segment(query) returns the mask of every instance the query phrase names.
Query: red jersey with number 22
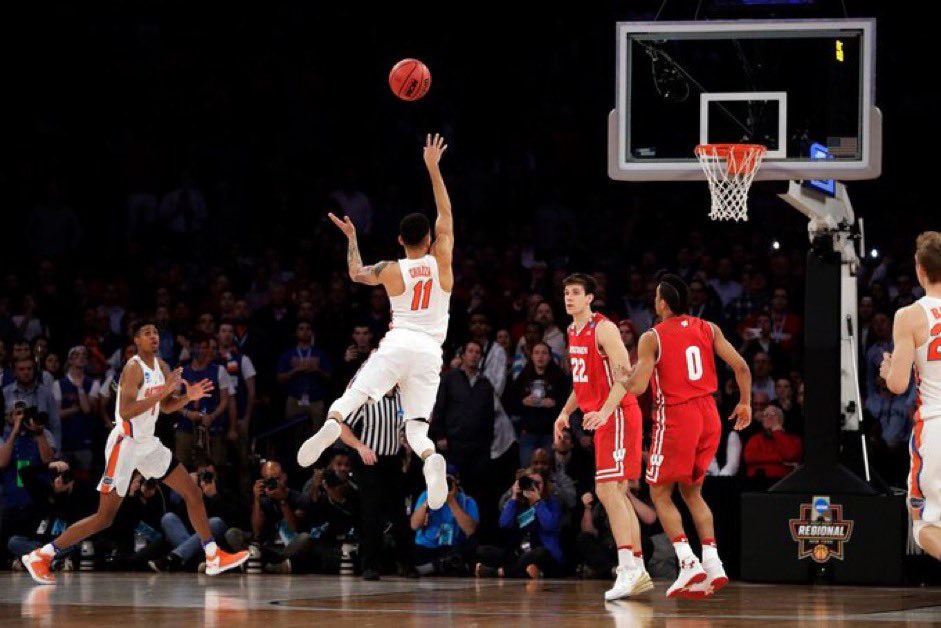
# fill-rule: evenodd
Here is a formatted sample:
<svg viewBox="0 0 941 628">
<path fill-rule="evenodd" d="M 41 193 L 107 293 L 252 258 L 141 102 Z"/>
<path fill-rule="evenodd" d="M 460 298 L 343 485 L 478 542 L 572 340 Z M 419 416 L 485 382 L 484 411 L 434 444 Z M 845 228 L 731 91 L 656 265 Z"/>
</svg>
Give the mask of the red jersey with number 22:
<svg viewBox="0 0 941 628">
<path fill-rule="evenodd" d="M 608 318 L 599 313 L 593 313 L 592 319 L 578 332 L 574 322 L 568 328 L 569 352 L 573 385 L 573 389 L 580 409 L 584 412 L 591 412 L 599 410 L 607 399 L 614 381 L 608 358 L 601 353 L 597 345 L 597 326 Z M 626 394 L 621 403 L 622 408 L 638 404 L 635 395 Z"/>
<path fill-rule="evenodd" d="M 699 397 L 710 395 L 717 389 L 717 379 L 714 355 L 714 333 L 710 323 L 697 317 L 683 315 L 668 318 L 652 328 L 658 337 L 659 345 L 658 357 L 651 383 L 655 401 L 659 405 L 671 406 Z"/>
</svg>

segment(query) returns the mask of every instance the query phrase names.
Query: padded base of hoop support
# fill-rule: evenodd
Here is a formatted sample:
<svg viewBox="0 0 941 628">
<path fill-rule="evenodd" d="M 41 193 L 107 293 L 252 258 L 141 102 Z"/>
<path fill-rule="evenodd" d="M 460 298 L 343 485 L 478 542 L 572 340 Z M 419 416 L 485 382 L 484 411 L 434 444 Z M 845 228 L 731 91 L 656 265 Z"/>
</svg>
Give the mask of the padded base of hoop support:
<svg viewBox="0 0 941 628">
<path fill-rule="evenodd" d="M 795 494 L 744 493 L 741 497 L 741 578 L 746 581 L 759 582 L 898 585 L 902 583 L 904 574 L 907 516 L 904 496 L 868 496 L 815 491 Z"/>
</svg>

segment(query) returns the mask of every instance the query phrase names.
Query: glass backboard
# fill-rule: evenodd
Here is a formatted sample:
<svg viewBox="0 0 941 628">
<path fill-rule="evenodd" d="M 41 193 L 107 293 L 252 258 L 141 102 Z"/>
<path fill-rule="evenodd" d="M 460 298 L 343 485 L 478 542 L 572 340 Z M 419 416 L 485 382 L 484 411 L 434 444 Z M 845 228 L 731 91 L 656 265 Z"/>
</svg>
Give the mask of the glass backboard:
<svg viewBox="0 0 941 628">
<path fill-rule="evenodd" d="M 700 143 L 760 143 L 769 149 L 756 179 L 833 179 L 844 180 L 877 178 L 881 170 L 881 117 L 874 103 L 875 19 L 835 19 L 831 20 L 761 20 L 678 22 L 623 22 L 617 24 L 617 104 L 609 119 L 609 175 L 616 180 L 701 180 L 705 178 L 692 150 Z M 813 146 L 825 146 L 828 159 L 820 159 Z"/>
</svg>

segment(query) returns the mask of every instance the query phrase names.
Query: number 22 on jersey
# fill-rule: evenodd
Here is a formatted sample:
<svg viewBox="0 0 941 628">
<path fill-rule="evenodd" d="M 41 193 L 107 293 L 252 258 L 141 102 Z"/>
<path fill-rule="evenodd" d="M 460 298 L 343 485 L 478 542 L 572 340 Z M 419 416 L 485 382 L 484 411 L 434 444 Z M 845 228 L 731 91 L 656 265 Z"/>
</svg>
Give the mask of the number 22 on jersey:
<svg viewBox="0 0 941 628">
<path fill-rule="evenodd" d="M 586 363 L 584 358 L 570 357 L 571 367 L 571 373 L 573 382 L 586 383 L 589 381 L 586 371 Z"/>
<path fill-rule="evenodd" d="M 413 311 L 424 310 L 428 309 L 430 303 L 433 281 L 433 279 L 427 279 L 427 280 L 416 283 L 413 292 L 413 296 L 410 309 Z"/>
</svg>

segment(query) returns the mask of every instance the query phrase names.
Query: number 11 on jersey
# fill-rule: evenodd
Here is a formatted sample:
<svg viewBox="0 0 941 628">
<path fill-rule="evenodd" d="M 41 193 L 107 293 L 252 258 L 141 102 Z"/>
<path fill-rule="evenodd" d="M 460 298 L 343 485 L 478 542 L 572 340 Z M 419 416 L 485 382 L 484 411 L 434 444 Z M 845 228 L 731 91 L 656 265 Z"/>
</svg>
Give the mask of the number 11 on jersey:
<svg viewBox="0 0 941 628">
<path fill-rule="evenodd" d="M 413 311 L 428 309 L 430 301 L 433 279 L 428 279 L 424 281 L 416 283 L 413 292 L 413 296 L 410 309 Z"/>
</svg>

